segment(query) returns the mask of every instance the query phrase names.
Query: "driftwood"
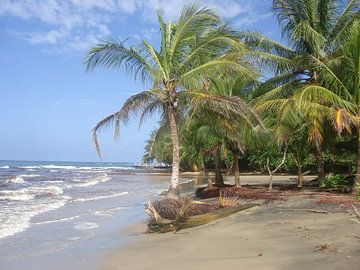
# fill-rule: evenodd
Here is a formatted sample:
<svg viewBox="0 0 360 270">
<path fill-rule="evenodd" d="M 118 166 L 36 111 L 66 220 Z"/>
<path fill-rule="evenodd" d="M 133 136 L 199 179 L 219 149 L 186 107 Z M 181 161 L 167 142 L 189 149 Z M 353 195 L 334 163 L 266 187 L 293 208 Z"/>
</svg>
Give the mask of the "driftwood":
<svg viewBox="0 0 360 270">
<path fill-rule="evenodd" d="M 150 200 L 146 203 L 145 208 L 145 210 L 148 215 L 154 220 L 155 220 L 156 223 L 161 224 L 172 224 L 173 221 L 171 220 L 165 219 L 161 217 L 158 213 Z"/>
<path fill-rule="evenodd" d="M 360 213 L 358 209 L 353 205 L 355 204 L 352 204 L 352 206 L 354 210 L 355 214 L 352 214 L 353 219 L 352 220 L 358 224 L 360 225 Z"/>
<path fill-rule="evenodd" d="M 317 213 L 328 214 L 328 211 L 324 210 L 308 209 L 275 209 L 278 211 L 303 211 Z"/>
<path fill-rule="evenodd" d="M 234 207 L 222 208 L 218 210 L 204 214 L 192 216 L 186 216 L 186 210 L 192 202 L 187 197 L 184 203 L 176 216 L 175 220 L 171 220 L 162 218 L 156 210 L 153 205 L 150 201 L 147 202 L 146 207 L 146 212 L 150 215 L 151 220 L 148 224 L 148 228 L 153 232 L 164 232 L 177 231 L 181 229 L 193 227 L 205 224 L 218 219 L 229 216 L 237 212 L 256 206 L 256 204 L 251 204 L 235 206 Z"/>
</svg>

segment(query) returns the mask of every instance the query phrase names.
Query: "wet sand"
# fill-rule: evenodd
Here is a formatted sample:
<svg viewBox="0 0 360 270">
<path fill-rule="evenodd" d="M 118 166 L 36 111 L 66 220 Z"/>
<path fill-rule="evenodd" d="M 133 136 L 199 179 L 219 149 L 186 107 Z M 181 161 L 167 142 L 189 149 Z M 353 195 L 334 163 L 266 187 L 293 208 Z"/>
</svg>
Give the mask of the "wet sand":
<svg viewBox="0 0 360 270">
<path fill-rule="evenodd" d="M 130 229 L 129 233 L 139 233 L 139 237 L 131 243 L 110 255 L 100 269 L 107 270 L 120 269 L 124 270 L 171 269 L 175 270 L 186 269 L 228 269 L 296 269 L 359 269 L 360 261 L 360 238 L 355 236 L 360 234 L 360 226 L 351 220 L 351 215 L 342 213 L 329 213 L 325 214 L 302 211 L 291 211 L 291 209 L 301 209 L 309 206 L 312 200 L 301 196 L 297 196 L 285 202 L 279 202 L 266 206 L 258 206 L 238 213 L 224 219 L 194 228 L 181 230 L 177 233 L 157 234 L 142 234 L 146 228 L 145 223 L 138 224 Z M 258 176 L 254 177 L 244 177 L 245 182 L 257 181 Z M 275 180 L 289 182 L 282 177 Z"/>
</svg>

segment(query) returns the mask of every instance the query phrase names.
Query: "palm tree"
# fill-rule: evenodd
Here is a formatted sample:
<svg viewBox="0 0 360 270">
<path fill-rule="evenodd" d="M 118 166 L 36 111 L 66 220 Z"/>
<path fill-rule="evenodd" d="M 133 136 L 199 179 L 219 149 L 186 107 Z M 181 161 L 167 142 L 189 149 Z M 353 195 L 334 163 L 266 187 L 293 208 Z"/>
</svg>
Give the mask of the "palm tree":
<svg viewBox="0 0 360 270">
<path fill-rule="evenodd" d="M 346 32 L 347 37 L 342 40 L 341 44 L 327 61 L 317 62 L 318 79 L 314 81 L 297 92 L 293 98 L 299 102 L 299 107 L 306 112 L 312 113 L 318 118 L 327 118 L 331 120 L 339 135 L 344 132 L 351 132 L 354 127 L 358 138 L 358 147 L 357 170 L 353 190 L 356 194 L 360 192 L 360 30 L 360 19 L 357 19 Z"/>
<path fill-rule="evenodd" d="M 200 108 L 194 108 L 188 113 L 192 116 L 188 119 L 189 124 L 185 131 L 189 145 L 184 145 L 185 149 L 190 146 L 190 151 L 185 151 L 185 153 L 191 153 L 196 152 L 199 154 L 198 158 L 203 159 L 205 154 L 212 154 L 214 158 L 215 168 L 215 183 L 219 186 L 223 186 L 224 184 L 221 172 L 221 156 L 225 155 L 230 151 L 232 155 L 236 186 L 241 187 L 239 171 L 239 162 L 238 155 L 244 152 L 247 140 L 250 136 L 254 139 L 257 130 L 263 128 L 262 121 L 251 107 L 246 103 L 246 97 L 257 82 L 253 79 L 245 78 L 239 75 L 227 76 L 224 75 L 217 78 L 211 78 L 209 84 L 206 89 L 208 93 L 224 98 L 237 98 L 242 107 L 242 114 L 221 114 L 212 112 L 208 106 Z"/>
<path fill-rule="evenodd" d="M 248 113 L 242 117 L 223 119 L 213 122 L 212 128 L 218 130 L 218 134 L 221 136 L 226 149 L 230 151 L 232 155 L 235 185 L 241 187 L 239 164 L 239 154 L 244 153 L 248 139 L 256 140 L 258 130 L 264 128 L 262 121 L 248 103 L 247 105 L 249 94 L 257 85 L 259 82 L 253 79 L 251 80 L 235 75 L 224 79 L 214 78 L 211 79 L 211 84 L 208 91 L 221 96 L 238 97 L 244 100 L 244 106 L 248 107 Z"/>
<path fill-rule="evenodd" d="M 122 68 L 136 79 L 140 77 L 144 82 L 149 81 L 151 85 L 150 89 L 131 96 L 123 105 L 120 110 L 106 117 L 96 124 L 93 130 L 94 141 L 99 154 L 100 152 L 96 134 L 104 128 L 111 126 L 115 126 L 115 137 L 118 136 L 119 126 L 128 122 L 131 114 L 139 115 L 141 122 L 155 112 L 160 112 L 161 116 L 169 127 L 173 150 L 172 167 L 172 173 L 168 196 L 177 197 L 179 193 L 178 185 L 179 179 L 179 140 L 177 124 L 177 118 L 179 114 L 190 106 L 207 106 L 219 114 L 236 113 L 242 113 L 242 107 L 238 106 L 239 100 L 235 98 L 224 98 L 201 91 L 210 77 L 216 77 L 225 72 L 229 74 L 235 72 L 245 77 L 252 77 L 252 71 L 245 62 L 241 60 L 244 48 L 237 38 L 234 32 L 221 22 L 220 18 L 212 11 L 206 8 L 200 8 L 195 5 L 187 5 L 182 11 L 177 23 L 165 23 L 162 16 L 158 14 L 161 38 L 161 43 L 159 51 L 146 41 L 142 41 L 137 47 L 126 47 L 124 42 L 114 40 L 104 41 L 89 51 L 85 60 L 87 71 L 99 66 L 110 68 Z"/>
<path fill-rule="evenodd" d="M 310 111 L 308 105 L 300 110 L 298 102 L 291 98 L 296 91 L 311 83 L 318 82 L 320 69 L 337 48 L 359 16 L 359 0 L 350 0 L 342 10 L 340 1 L 320 0 L 273 0 L 273 9 L 276 14 L 281 25 L 283 34 L 289 41 L 291 48 L 286 47 L 259 34 L 245 33 L 242 37 L 256 52 L 260 50 L 261 54 L 253 53 L 260 62 L 268 65 L 276 75 L 267 81 L 259 88 L 255 97 L 260 96 L 256 102 L 263 108 L 277 107 L 279 110 L 278 115 L 285 111 L 285 104 L 294 108 L 298 108 L 298 112 L 302 112 L 302 117 L 308 126 L 309 134 L 309 141 L 313 143 L 318 170 L 318 178 L 322 180 L 325 176 L 322 152 L 323 133 L 324 127 L 327 123 L 326 119 L 327 109 L 320 106 L 312 106 Z"/>
</svg>

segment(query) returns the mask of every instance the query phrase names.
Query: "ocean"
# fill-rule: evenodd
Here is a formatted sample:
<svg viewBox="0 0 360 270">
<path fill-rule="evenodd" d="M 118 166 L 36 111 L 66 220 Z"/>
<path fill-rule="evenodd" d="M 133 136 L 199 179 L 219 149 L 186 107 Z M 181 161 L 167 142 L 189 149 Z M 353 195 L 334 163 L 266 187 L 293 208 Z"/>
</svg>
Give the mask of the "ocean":
<svg viewBox="0 0 360 270">
<path fill-rule="evenodd" d="M 146 219 L 144 204 L 148 199 L 153 199 L 162 191 L 167 189 L 169 182 L 169 176 L 165 174 L 159 174 L 154 171 L 135 169 L 132 163 L 57 162 L 23 161 L 0 161 L 0 269 L 8 270 L 13 269 L 43 270 L 54 269 L 97 269 L 97 264 L 110 250 L 114 250 L 125 244 L 132 237 L 122 232 L 129 225 Z"/>
</svg>

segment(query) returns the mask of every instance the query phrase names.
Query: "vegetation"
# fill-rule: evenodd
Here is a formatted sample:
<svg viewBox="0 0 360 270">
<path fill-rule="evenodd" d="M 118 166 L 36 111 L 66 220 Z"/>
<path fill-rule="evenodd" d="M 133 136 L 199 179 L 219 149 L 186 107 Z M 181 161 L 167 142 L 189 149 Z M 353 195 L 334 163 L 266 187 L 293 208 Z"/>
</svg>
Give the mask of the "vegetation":
<svg viewBox="0 0 360 270">
<path fill-rule="evenodd" d="M 131 114 L 139 115 L 141 122 L 156 112 L 161 115 L 160 127 L 153 131 L 145 148 L 144 162 L 156 161 L 172 164 L 172 172 L 169 196 L 178 196 L 179 168 L 203 170 L 206 175 L 209 170 L 215 169 L 215 184 L 223 186 L 222 169 L 234 172 L 236 186 L 241 187 L 239 169 L 244 168 L 269 172 L 271 178 L 273 173 L 278 170 L 297 174 L 298 187 L 302 187 L 304 173 L 308 171 L 317 173 L 320 185 L 324 187 L 342 187 L 350 184 L 343 182 L 344 175 L 356 174 L 352 190 L 355 194 L 360 192 L 360 0 L 350 0 L 345 4 L 339 0 L 273 0 L 273 11 L 277 16 L 287 46 L 272 40 L 261 34 L 247 31 L 237 33 L 227 25 L 211 10 L 193 5 L 186 6 L 176 23 L 165 23 L 159 13 L 158 18 L 162 44 L 158 50 L 145 41 L 138 46 L 127 47 L 124 42 L 111 40 L 103 42 L 89 51 L 85 61 L 88 70 L 101 66 L 112 68 L 123 68 L 136 79 L 139 78 L 152 86 L 147 90 L 132 96 L 125 102 L 120 110 L 100 121 L 94 128 L 94 141 L 100 155 L 97 133 L 110 125 L 115 126 L 115 136 L 117 138 L 120 124 L 126 124 Z"/>
</svg>

